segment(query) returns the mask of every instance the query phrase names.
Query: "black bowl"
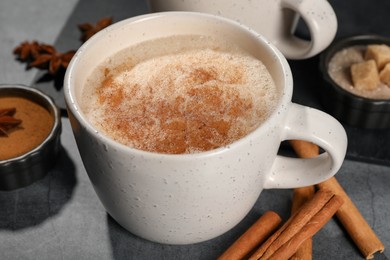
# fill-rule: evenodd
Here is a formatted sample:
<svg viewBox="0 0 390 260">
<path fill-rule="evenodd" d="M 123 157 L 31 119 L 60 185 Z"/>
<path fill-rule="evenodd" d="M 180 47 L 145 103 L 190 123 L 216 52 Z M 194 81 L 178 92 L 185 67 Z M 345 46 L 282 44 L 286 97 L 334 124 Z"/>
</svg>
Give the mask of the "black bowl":
<svg viewBox="0 0 390 260">
<path fill-rule="evenodd" d="M 332 43 L 320 56 L 320 62 L 319 67 L 323 82 L 322 81 L 320 100 L 327 113 L 331 114 L 340 121 L 351 126 L 369 129 L 382 129 L 390 127 L 390 99 L 372 99 L 359 96 L 352 93 L 339 86 L 330 76 L 328 72 L 328 65 L 332 57 L 339 51 L 345 48 L 358 45 L 379 44 L 386 44 L 390 46 L 390 39 L 381 36 L 373 35 L 359 35 L 338 40 Z"/>
</svg>

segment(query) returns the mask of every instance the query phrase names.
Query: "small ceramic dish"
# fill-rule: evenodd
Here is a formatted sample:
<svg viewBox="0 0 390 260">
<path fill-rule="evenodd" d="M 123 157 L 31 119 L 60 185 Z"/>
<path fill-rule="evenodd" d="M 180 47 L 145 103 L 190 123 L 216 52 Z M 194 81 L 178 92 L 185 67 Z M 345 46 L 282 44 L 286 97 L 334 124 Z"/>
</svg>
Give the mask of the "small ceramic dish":
<svg viewBox="0 0 390 260">
<path fill-rule="evenodd" d="M 356 47 L 358 51 L 354 55 L 360 51 L 363 56 L 363 54 L 367 45 L 372 44 L 385 44 L 390 46 L 390 39 L 381 36 L 371 35 L 359 35 L 335 41 L 320 55 L 320 62 L 319 67 L 322 78 L 321 95 L 320 94 L 321 101 L 326 111 L 331 114 L 340 121 L 351 126 L 369 129 L 382 129 L 390 127 L 390 97 L 377 96 L 377 97 L 366 96 L 354 93 L 346 88 L 341 86 L 340 81 L 336 82 L 335 78 L 329 74 L 331 69 L 329 65 L 334 57 L 340 53 L 352 47 Z M 343 57 L 342 60 L 348 59 L 351 57 Z M 343 71 L 347 74 L 350 71 Z M 389 91 L 390 94 L 390 86 Z"/>
<path fill-rule="evenodd" d="M 52 99 L 40 91 L 29 87 L 18 85 L 0 85 L 0 109 L 5 110 L 14 109 L 13 117 L 21 121 L 20 125 L 11 129 L 8 133 L 2 132 L 0 136 L 0 190 L 12 190 L 26 186 L 44 177 L 53 165 L 61 149 L 60 139 L 61 127 L 61 121 L 60 112 L 54 103 Z"/>
</svg>

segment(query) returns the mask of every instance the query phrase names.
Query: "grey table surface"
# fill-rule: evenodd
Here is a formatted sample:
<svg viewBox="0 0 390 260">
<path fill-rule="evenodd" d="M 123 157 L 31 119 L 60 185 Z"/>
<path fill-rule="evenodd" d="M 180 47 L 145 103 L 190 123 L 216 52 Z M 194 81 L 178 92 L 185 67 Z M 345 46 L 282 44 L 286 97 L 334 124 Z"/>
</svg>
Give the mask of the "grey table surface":
<svg viewBox="0 0 390 260">
<path fill-rule="evenodd" d="M 63 127 L 61 139 L 63 150 L 55 166 L 45 178 L 25 188 L 9 192 L 0 191 L 0 259 L 196 259 L 214 259 L 220 254 L 263 213 L 268 210 L 275 210 L 285 221 L 289 215 L 292 194 L 291 190 L 267 190 L 263 192 L 253 209 L 241 223 L 228 232 L 212 240 L 192 245 L 176 246 L 156 244 L 136 237 L 119 226 L 106 212 L 96 196 L 80 158 L 72 133 L 68 119 L 65 115 L 62 119 Z M 95 22 L 98 18 L 112 15 L 116 21 L 148 11 L 146 4 L 141 0 L 94 1 L 90 0 L 0 0 L 0 84 L 20 84 L 29 85 L 43 89 L 53 96 L 61 106 L 61 89 L 55 88 L 53 81 L 42 79 L 42 73 L 34 69 L 26 70 L 25 65 L 16 61 L 11 50 L 22 41 L 36 39 L 40 41 L 55 45 L 62 51 L 80 46 L 76 24 L 86 22 Z M 336 177 L 387 248 L 390 244 L 390 167 L 385 164 L 381 165 L 346 159 Z M 330 222 L 314 236 L 313 259 L 364 259 L 337 219 L 333 218 Z"/>
</svg>

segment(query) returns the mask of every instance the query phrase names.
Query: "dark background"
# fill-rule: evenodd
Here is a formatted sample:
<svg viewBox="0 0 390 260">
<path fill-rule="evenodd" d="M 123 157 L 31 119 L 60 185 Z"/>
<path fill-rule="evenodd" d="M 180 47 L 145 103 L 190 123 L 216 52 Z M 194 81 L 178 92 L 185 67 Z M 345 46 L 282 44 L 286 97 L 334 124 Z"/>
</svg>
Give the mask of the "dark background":
<svg viewBox="0 0 390 260">
<path fill-rule="evenodd" d="M 329 2 L 334 9 L 338 20 L 338 30 L 334 41 L 347 37 L 364 34 L 373 34 L 390 37 L 390 1 L 382 0 L 383 1 L 330 0 Z M 374 163 L 379 164 L 390 165 L 390 129 L 372 130 L 349 126 L 342 122 L 346 130 L 348 137 L 348 145 L 347 158 L 349 159 Z M 319 55 L 309 59 L 289 61 L 293 73 L 294 81 L 294 87 L 293 102 L 317 108 L 327 112 L 326 108 L 321 102 L 319 96 L 321 94 L 319 90 L 320 86 L 323 82 L 319 70 Z M 306 27 L 300 22 L 296 34 L 305 38 L 308 37 Z"/>
</svg>

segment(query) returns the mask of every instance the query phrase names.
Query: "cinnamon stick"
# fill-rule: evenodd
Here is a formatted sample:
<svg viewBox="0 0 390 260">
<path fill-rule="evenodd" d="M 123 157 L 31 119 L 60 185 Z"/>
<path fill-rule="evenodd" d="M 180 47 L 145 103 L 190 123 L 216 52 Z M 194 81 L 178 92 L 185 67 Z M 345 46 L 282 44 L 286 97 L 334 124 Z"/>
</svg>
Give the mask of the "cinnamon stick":
<svg viewBox="0 0 390 260">
<path fill-rule="evenodd" d="M 249 259 L 251 260 L 266 259 L 271 259 L 275 253 L 276 255 L 284 257 L 279 259 L 287 259 L 292 256 L 301 244 L 307 239 L 316 233 L 332 216 L 341 205 L 343 200 L 338 196 L 334 195 L 331 191 L 322 189 L 317 191 L 312 199 L 304 204 L 294 215 L 289 218 L 289 220 L 261 245 Z M 289 246 L 293 244 L 293 248 Z"/>
<path fill-rule="evenodd" d="M 315 157 L 319 155 L 319 148 L 317 145 L 310 142 L 303 141 L 299 140 L 289 140 L 289 142 L 293 149 L 296 154 L 301 158 L 310 158 Z"/>
<path fill-rule="evenodd" d="M 292 256 L 297 249 L 302 245 L 302 241 L 306 241 L 309 237 L 310 238 L 324 226 L 332 217 L 340 207 L 344 203 L 340 196 L 334 195 L 324 206 L 320 211 L 313 216 L 309 223 L 308 223 L 295 235 L 287 242 L 285 243 L 274 253 L 267 259 L 272 259 L 276 260 L 283 259 L 287 259 Z"/>
<path fill-rule="evenodd" d="M 377 236 L 361 214 L 355 205 L 346 193 L 342 187 L 339 183 L 336 178 L 332 177 L 332 178 L 328 180 L 317 185 L 317 187 L 322 188 L 330 189 L 336 194 L 342 197 L 345 202 L 343 206 L 337 211 L 336 215 L 339 220 L 346 230 L 352 239 L 366 259 L 372 259 L 377 251 L 381 253 L 384 251 L 384 245 Z"/>
<path fill-rule="evenodd" d="M 299 188 L 294 189 L 293 193 L 292 208 L 292 214 L 296 213 L 303 204 L 308 201 L 314 196 L 315 190 L 314 186 L 309 186 L 305 187 Z M 312 258 L 312 239 L 310 238 L 303 242 L 302 244 L 297 250 L 294 255 L 289 259 L 291 260 L 311 260 Z"/>
<path fill-rule="evenodd" d="M 248 255 L 251 251 L 257 247 L 274 232 L 281 222 L 280 216 L 276 213 L 272 211 L 267 211 L 244 233 L 225 251 L 222 255 L 218 257 L 218 260 L 231 260 L 242 259 Z"/>
<path fill-rule="evenodd" d="M 318 156 L 319 152 L 319 147 L 313 143 L 296 140 L 290 140 L 289 142 L 292 147 L 297 155 L 302 158 L 310 158 Z M 298 188 L 294 189 L 292 208 L 292 213 L 296 212 L 299 207 L 305 202 L 311 198 L 314 194 L 315 190 L 314 186 L 307 186 L 309 187 Z M 307 239 L 290 259 L 291 260 L 312 260 L 312 239 Z"/>
<path fill-rule="evenodd" d="M 374 254 L 377 252 L 383 253 L 384 249 L 384 245 L 376 235 L 342 187 L 334 176 L 328 180 L 317 185 L 317 187 L 330 190 L 344 199 L 344 205 L 337 211 L 336 215 L 352 239 L 366 259 L 372 259 Z M 318 153 L 312 143 L 298 140 L 291 140 L 290 143 L 298 156 L 305 158 L 316 157 Z"/>
</svg>

